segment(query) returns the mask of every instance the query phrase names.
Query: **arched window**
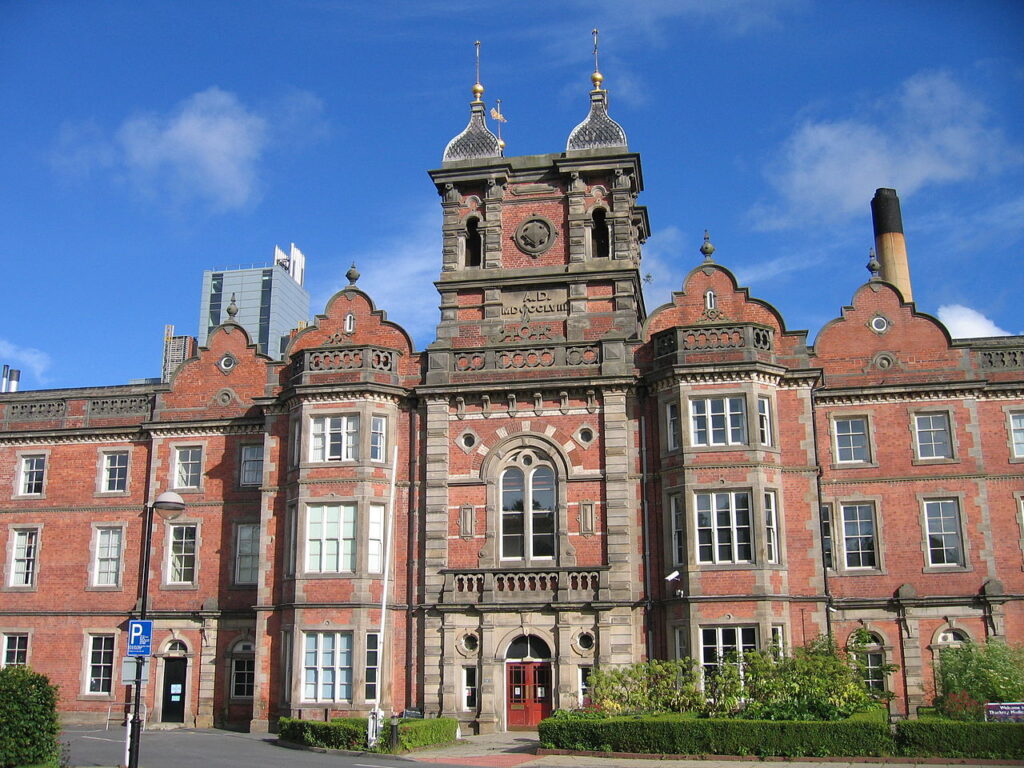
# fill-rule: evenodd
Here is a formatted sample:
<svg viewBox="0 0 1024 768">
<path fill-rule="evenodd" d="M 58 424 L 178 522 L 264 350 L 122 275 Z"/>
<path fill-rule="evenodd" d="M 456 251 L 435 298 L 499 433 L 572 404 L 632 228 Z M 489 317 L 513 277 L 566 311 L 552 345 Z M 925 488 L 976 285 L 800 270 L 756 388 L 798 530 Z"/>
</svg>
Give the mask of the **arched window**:
<svg viewBox="0 0 1024 768">
<path fill-rule="evenodd" d="M 938 636 L 937 643 L 943 645 L 960 645 L 971 640 L 965 631 L 955 628 L 949 628 L 942 631 Z"/>
<path fill-rule="evenodd" d="M 886 690 L 884 644 L 882 638 L 874 632 L 860 630 L 851 637 L 849 649 L 856 656 L 865 686 L 873 691 L 882 691 Z"/>
<path fill-rule="evenodd" d="M 551 659 L 551 652 L 547 643 L 539 637 L 532 635 L 521 635 L 510 643 L 506 656 L 506 660 L 519 660 L 534 661 Z"/>
<path fill-rule="evenodd" d="M 186 654 L 188 650 L 186 644 L 180 640 L 172 640 L 166 647 L 165 654 L 168 655 L 181 656 Z"/>
<path fill-rule="evenodd" d="M 592 241 L 592 258 L 609 258 L 610 242 L 609 229 L 605 209 L 601 208 L 595 208 L 593 212 Z"/>
<path fill-rule="evenodd" d="M 350 334 L 354 332 L 355 328 L 355 317 L 353 313 L 349 313 L 345 316 L 344 325 L 344 332 Z"/>
<path fill-rule="evenodd" d="M 253 641 L 248 640 L 239 640 L 233 647 L 231 653 L 231 672 L 230 681 L 232 698 L 252 698 L 254 694 L 255 666 Z"/>
<path fill-rule="evenodd" d="M 706 310 L 712 310 L 716 309 L 716 296 L 713 290 L 708 290 L 705 294 L 705 306 Z"/>
<path fill-rule="evenodd" d="M 500 483 L 501 513 L 501 560 L 549 560 L 555 558 L 555 527 L 556 499 L 554 470 L 541 454 L 527 450 L 519 453 L 512 460 L 511 465 L 502 472 Z"/>
<path fill-rule="evenodd" d="M 479 230 L 479 219 L 475 217 L 470 217 L 466 222 L 465 253 L 465 263 L 466 267 L 477 267 L 481 266 L 482 260 L 482 241 L 481 234 Z"/>
</svg>

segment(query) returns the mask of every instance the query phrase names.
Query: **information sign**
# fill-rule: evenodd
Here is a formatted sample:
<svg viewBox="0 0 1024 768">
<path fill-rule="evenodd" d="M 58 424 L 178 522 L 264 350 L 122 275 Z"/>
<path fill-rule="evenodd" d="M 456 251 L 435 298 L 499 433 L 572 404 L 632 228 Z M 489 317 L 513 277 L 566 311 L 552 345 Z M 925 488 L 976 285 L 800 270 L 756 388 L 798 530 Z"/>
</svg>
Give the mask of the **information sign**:
<svg viewBox="0 0 1024 768">
<path fill-rule="evenodd" d="M 151 651 L 153 628 L 153 622 L 149 620 L 130 620 L 128 630 L 128 644 L 127 655 L 132 657 L 141 656 L 151 656 Z"/>
</svg>

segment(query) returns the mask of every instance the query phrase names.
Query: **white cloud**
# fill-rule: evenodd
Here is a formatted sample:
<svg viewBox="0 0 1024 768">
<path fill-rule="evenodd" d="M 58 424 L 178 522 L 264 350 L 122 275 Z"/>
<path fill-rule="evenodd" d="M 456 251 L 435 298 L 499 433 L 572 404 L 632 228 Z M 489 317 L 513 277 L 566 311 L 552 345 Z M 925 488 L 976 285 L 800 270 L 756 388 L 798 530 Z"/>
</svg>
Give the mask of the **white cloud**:
<svg viewBox="0 0 1024 768">
<path fill-rule="evenodd" d="M 761 229 L 778 229 L 807 224 L 808 219 L 840 221 L 865 210 L 875 188 L 895 187 L 904 198 L 927 186 L 972 179 L 1022 162 L 1021 150 L 1008 145 L 999 129 L 991 124 L 989 109 L 945 72 L 924 72 L 905 80 L 898 91 L 857 109 L 858 118 L 806 119 L 783 144 L 776 159 L 766 169 L 767 180 L 779 195 L 775 201 L 758 203 L 750 213 Z"/>
<path fill-rule="evenodd" d="M 681 290 L 684 276 L 703 259 L 697 251 L 702 240 L 687 237 L 677 226 L 670 226 L 660 229 L 648 238 L 643 247 L 640 270 L 644 278 L 643 290 L 647 312 L 651 312 L 656 308 L 670 300 L 672 292 Z"/>
<path fill-rule="evenodd" d="M 233 94 L 212 87 L 185 100 L 170 115 L 147 115 L 126 120 L 118 130 L 115 139 L 125 167 L 142 187 L 160 194 L 169 194 L 175 202 L 193 196 L 199 197 L 219 211 L 245 207 L 259 197 L 257 166 L 266 146 L 267 121 L 247 108 Z"/>
<path fill-rule="evenodd" d="M 377 308 L 387 312 L 388 320 L 399 324 L 414 338 L 416 348 L 421 349 L 433 340 L 439 317 L 440 296 L 432 286 L 440 271 L 441 257 L 441 242 L 440 209 L 435 205 L 413 216 L 410 227 L 376 243 L 346 256 L 335 283 L 318 302 L 314 296 L 314 306 L 324 307 L 329 296 L 348 285 L 347 281 L 341 278 L 353 261 L 361 275 L 357 286 L 370 296 Z"/>
<path fill-rule="evenodd" d="M 938 318 L 946 327 L 953 338 L 970 338 L 1013 335 L 999 327 L 983 314 L 967 306 L 956 304 L 940 306 L 937 311 Z"/>
<path fill-rule="evenodd" d="M 126 118 L 109 136 L 93 121 L 63 124 L 50 159 L 54 169 L 72 178 L 86 176 L 94 172 L 110 173 L 117 181 L 125 181 L 151 199 L 178 208 L 193 201 L 216 212 L 244 209 L 258 202 L 261 192 L 261 164 L 274 143 L 289 147 L 317 141 L 327 134 L 323 102 L 311 92 L 293 89 L 263 109 L 247 106 L 234 94 L 214 86 L 190 96 L 166 113 L 145 113 Z"/>
<path fill-rule="evenodd" d="M 45 384 L 49 381 L 47 373 L 52 364 L 51 358 L 46 352 L 33 348 L 19 346 L 4 339 L 0 338 L 0 364 L 7 364 L 16 369 L 27 370 L 38 383 Z M 27 383 L 23 374 L 20 387 L 24 389 Z"/>
</svg>

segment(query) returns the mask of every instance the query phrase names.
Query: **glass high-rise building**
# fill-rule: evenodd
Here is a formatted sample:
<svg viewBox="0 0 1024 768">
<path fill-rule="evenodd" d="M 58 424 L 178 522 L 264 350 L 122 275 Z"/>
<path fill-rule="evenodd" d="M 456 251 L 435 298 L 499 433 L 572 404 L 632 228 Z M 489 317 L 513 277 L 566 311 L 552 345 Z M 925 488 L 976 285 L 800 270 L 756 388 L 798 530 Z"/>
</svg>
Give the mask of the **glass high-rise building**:
<svg viewBox="0 0 1024 768">
<path fill-rule="evenodd" d="M 291 330 L 305 326 L 308 321 L 310 300 L 308 292 L 304 288 L 304 255 L 293 243 L 288 254 L 276 246 L 274 262 L 271 266 L 204 271 L 198 331 L 198 344 L 205 347 L 208 334 L 214 328 L 230 319 L 228 309 L 233 295 L 238 312 L 233 319 L 245 328 L 251 339 L 258 344 L 260 351 L 276 359 L 280 357 Z"/>
</svg>

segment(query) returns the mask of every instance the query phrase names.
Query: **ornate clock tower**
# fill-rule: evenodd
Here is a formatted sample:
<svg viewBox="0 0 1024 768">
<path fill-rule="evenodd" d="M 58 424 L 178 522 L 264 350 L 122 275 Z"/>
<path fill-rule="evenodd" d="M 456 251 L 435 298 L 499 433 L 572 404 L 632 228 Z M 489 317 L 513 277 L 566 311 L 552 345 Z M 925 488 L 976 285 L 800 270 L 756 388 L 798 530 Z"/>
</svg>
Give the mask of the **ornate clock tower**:
<svg viewBox="0 0 1024 768">
<path fill-rule="evenodd" d="M 580 683 L 596 663 L 630 663 L 644 656 L 637 470 L 640 439 L 636 431 L 633 352 L 645 314 L 639 272 L 640 248 L 649 231 L 646 210 L 635 201 L 643 186 L 639 156 L 629 152 L 624 130 L 609 117 L 601 73 L 594 71 L 589 115 L 570 133 L 564 153 L 505 158 L 503 142 L 486 128 L 482 85 L 474 85 L 469 124 L 445 149 L 441 168 L 430 173 L 443 203 L 443 250 L 439 289 L 441 317 L 435 342 L 426 350 L 425 439 L 423 659 L 440 659 L 439 667 L 424 666 L 425 709 L 456 715 L 465 711 L 471 690 L 480 731 L 506 727 L 531 727 L 552 708 L 576 706 Z"/>
</svg>

